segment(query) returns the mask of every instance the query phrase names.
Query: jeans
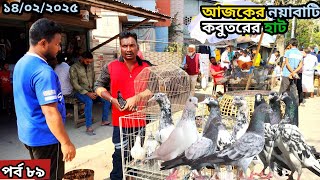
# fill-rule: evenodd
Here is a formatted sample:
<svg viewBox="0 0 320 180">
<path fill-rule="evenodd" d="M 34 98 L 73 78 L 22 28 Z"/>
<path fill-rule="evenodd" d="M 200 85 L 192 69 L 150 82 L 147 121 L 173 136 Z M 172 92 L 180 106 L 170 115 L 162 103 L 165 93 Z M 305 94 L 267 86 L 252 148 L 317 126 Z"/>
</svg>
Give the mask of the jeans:
<svg viewBox="0 0 320 180">
<path fill-rule="evenodd" d="M 110 102 L 103 99 L 99 97 L 98 97 L 94 100 L 93 100 L 88 96 L 84 94 L 81 94 L 77 92 L 76 91 L 75 96 L 77 99 L 85 104 L 85 110 L 84 108 L 85 113 L 86 125 L 87 128 L 91 127 L 92 123 L 92 114 L 93 102 L 95 102 L 99 101 L 103 103 L 103 110 L 102 117 L 102 121 L 106 121 L 108 120 L 108 116 L 111 104 Z"/>
</svg>

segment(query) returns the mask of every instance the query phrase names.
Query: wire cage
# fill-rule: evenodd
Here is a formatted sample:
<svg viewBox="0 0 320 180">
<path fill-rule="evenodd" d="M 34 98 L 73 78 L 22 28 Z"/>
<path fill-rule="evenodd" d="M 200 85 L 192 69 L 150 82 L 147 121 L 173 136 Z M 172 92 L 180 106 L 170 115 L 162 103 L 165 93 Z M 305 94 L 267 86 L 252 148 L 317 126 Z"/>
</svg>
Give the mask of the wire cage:
<svg viewBox="0 0 320 180">
<path fill-rule="evenodd" d="M 161 92 L 166 94 L 171 104 L 171 111 L 174 124 L 176 124 L 177 120 L 181 117 L 184 106 L 190 94 L 190 79 L 187 73 L 177 66 L 170 64 L 164 64 L 166 65 L 154 66 L 146 68 L 140 72 L 134 81 L 135 94 L 139 97 L 138 99 L 136 110 L 134 113 L 120 117 L 120 133 L 121 143 L 123 174 L 123 178 L 129 177 L 133 177 L 137 179 L 164 179 L 169 175 L 169 171 L 160 171 L 160 162 L 155 160 L 138 160 L 131 157 L 131 149 L 137 144 L 140 149 L 143 154 L 147 155 L 149 150 L 145 142 L 148 140 L 154 140 L 155 134 L 159 127 L 160 107 L 156 101 L 148 101 L 152 96 L 152 94 Z"/>
</svg>

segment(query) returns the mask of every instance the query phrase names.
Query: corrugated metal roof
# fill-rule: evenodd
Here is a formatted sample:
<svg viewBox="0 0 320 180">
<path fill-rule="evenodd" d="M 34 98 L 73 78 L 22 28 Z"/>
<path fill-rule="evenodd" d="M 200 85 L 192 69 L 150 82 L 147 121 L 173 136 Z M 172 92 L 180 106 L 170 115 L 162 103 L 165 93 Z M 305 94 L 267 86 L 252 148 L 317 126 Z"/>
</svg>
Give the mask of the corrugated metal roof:
<svg viewBox="0 0 320 180">
<path fill-rule="evenodd" d="M 141 17 L 158 20 L 163 21 L 171 18 L 170 16 L 153 11 L 139 7 L 131 5 L 132 4 L 125 3 L 119 0 L 72 0 L 83 4 L 87 4 L 92 6 L 97 7 L 108 10 L 125 13 L 129 15 L 133 15 L 136 16 Z"/>
</svg>

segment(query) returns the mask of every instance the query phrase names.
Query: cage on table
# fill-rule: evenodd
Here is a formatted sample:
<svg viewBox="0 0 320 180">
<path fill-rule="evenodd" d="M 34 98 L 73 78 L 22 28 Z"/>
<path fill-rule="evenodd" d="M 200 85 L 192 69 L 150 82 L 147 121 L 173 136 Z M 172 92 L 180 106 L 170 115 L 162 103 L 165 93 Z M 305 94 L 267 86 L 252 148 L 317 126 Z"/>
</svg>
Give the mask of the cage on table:
<svg viewBox="0 0 320 180">
<path fill-rule="evenodd" d="M 171 64 L 149 67 L 141 71 L 134 81 L 135 94 L 140 98 L 135 113 L 120 117 L 120 130 L 123 172 L 123 177 L 133 177 L 137 179 L 165 179 L 169 173 L 168 171 L 160 171 L 159 163 L 156 161 L 135 161 L 130 155 L 131 148 L 132 148 L 137 140 L 141 141 L 141 146 L 139 146 L 142 152 L 146 148 L 144 145 L 147 139 L 154 137 L 159 125 L 160 111 L 160 107 L 158 103 L 154 101 L 148 101 L 151 97 L 153 93 L 165 93 L 171 103 L 171 108 L 172 118 L 175 125 L 176 122 L 181 116 L 184 105 L 190 94 L 190 79 L 187 73 L 177 66 Z"/>
</svg>

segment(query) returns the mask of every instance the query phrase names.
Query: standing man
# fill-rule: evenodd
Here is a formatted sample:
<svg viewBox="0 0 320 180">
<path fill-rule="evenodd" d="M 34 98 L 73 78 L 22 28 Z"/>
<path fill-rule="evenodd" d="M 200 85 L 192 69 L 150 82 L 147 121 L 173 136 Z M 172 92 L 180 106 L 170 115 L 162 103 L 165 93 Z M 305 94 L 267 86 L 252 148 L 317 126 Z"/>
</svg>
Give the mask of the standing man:
<svg viewBox="0 0 320 180">
<path fill-rule="evenodd" d="M 151 95 L 150 93 L 135 95 L 134 80 L 143 69 L 151 65 L 149 61 L 141 60 L 137 55 L 138 51 L 137 36 L 135 33 L 129 32 L 122 32 L 119 37 L 120 41 L 121 57 L 104 66 L 99 77 L 94 86 L 95 92 L 101 97 L 112 103 L 112 115 L 113 133 L 112 140 L 115 146 L 115 151 L 113 154 L 113 168 L 110 174 L 111 180 L 118 180 L 123 178 L 122 163 L 121 148 L 120 131 L 119 124 L 120 126 L 119 117 L 133 113 L 136 105 L 140 97 Z M 129 119 L 125 119 L 121 121 L 123 125 L 129 132 L 138 132 L 137 128 L 145 125 L 145 121 L 141 121 Z M 122 110 L 117 99 L 117 93 L 119 90 L 122 94 L 123 97 L 127 102 L 125 106 Z M 128 142 L 128 136 L 124 136 L 123 143 Z M 111 87 L 109 92 L 106 87 Z M 128 132 L 124 134 L 130 133 Z"/>
<path fill-rule="evenodd" d="M 187 72 L 190 78 L 191 82 L 191 96 L 194 96 L 195 92 L 195 87 L 197 82 L 197 78 L 200 71 L 199 59 L 199 55 L 201 54 L 196 53 L 196 49 L 195 45 L 189 45 L 188 48 L 188 53 L 185 57 L 182 64 L 183 69 Z"/>
<path fill-rule="evenodd" d="M 230 61 L 233 59 L 230 59 L 231 47 L 232 46 L 227 46 L 225 51 L 222 53 L 221 57 L 221 61 L 220 66 L 225 69 L 225 70 L 230 68 Z"/>
<path fill-rule="evenodd" d="M 61 49 L 60 45 L 61 41 L 61 34 L 62 30 L 60 26 L 54 22 L 47 19 L 43 18 L 36 21 L 31 27 L 29 31 L 29 36 L 30 46 L 29 51 L 17 62 L 13 75 L 13 84 L 15 104 L 17 118 L 18 134 L 19 138 L 28 150 L 32 159 L 51 159 L 50 172 L 50 180 L 62 179 L 64 174 L 64 161 L 70 161 L 75 157 L 76 153 L 75 147 L 71 142 L 64 127 L 64 123 L 66 118 L 66 111 L 63 97 L 61 91 L 60 83 L 58 77 L 51 67 L 48 65 L 48 61 L 54 58 Z"/>
<path fill-rule="evenodd" d="M 87 135 L 96 135 L 92 127 L 92 110 L 94 101 L 101 101 L 103 104 L 103 109 L 101 126 L 106 126 L 110 124 L 108 120 L 108 116 L 111 103 L 101 98 L 94 92 L 93 87 L 95 79 L 94 72 L 94 68 L 92 63 L 93 61 L 93 55 L 89 52 L 85 52 L 81 54 L 80 61 L 77 62 L 70 67 L 70 75 L 71 83 L 75 92 L 75 96 L 77 99 L 85 104 L 85 108 L 86 130 Z"/>
<path fill-rule="evenodd" d="M 285 58 L 283 70 L 282 75 L 282 79 L 280 88 L 279 93 L 280 94 L 286 91 L 292 90 L 295 97 L 297 101 L 297 104 L 299 104 L 299 101 L 297 89 L 297 83 L 296 79 L 299 75 L 297 74 L 302 67 L 303 63 L 303 56 L 301 52 L 297 49 L 298 44 L 298 40 L 294 38 L 291 38 L 289 42 L 289 47 L 290 49 L 285 52 L 284 58 Z M 291 88 L 289 87 L 292 86 Z"/>
<path fill-rule="evenodd" d="M 253 66 L 258 67 L 260 67 L 261 59 L 261 55 L 258 51 L 257 53 L 257 48 L 256 46 L 252 48 L 252 56 Z M 254 61 L 255 56 L 256 56 L 256 58 Z M 257 57 L 256 55 L 257 54 Z"/>
</svg>

